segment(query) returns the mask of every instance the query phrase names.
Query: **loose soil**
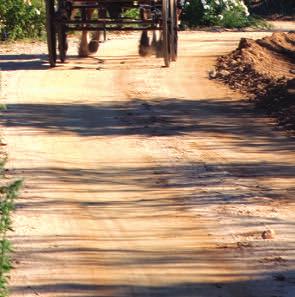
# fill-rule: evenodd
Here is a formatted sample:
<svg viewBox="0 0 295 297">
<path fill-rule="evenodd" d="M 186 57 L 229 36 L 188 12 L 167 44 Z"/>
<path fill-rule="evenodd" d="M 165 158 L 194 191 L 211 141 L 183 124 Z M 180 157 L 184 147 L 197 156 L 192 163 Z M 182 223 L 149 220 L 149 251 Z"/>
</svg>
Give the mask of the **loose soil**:
<svg viewBox="0 0 295 297">
<path fill-rule="evenodd" d="M 277 117 L 280 125 L 289 130 L 295 130 L 295 104 L 294 100 L 295 90 L 295 33 L 275 33 L 271 36 L 256 40 L 247 38 L 241 38 L 238 48 L 229 54 L 222 56 L 218 58 L 215 73 L 211 73 L 211 77 L 215 77 L 225 82 L 235 89 L 246 92 L 251 94 L 250 98 L 252 98 L 258 105 Z"/>
</svg>

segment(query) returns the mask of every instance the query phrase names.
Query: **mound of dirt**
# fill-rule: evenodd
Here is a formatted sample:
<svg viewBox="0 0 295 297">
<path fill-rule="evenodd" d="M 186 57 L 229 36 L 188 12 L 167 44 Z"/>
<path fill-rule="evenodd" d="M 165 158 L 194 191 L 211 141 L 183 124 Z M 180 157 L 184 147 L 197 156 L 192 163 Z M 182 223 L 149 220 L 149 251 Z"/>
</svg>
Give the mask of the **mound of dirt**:
<svg viewBox="0 0 295 297">
<path fill-rule="evenodd" d="M 279 120 L 279 124 L 284 126 L 286 129 L 295 131 L 295 33 L 275 33 L 271 36 L 256 40 L 242 38 L 237 49 L 229 54 L 218 58 L 215 70 L 210 73 L 210 77 L 222 80 L 233 88 L 248 93 L 253 100 L 261 107 L 266 108 L 271 114 L 276 115 Z"/>
</svg>

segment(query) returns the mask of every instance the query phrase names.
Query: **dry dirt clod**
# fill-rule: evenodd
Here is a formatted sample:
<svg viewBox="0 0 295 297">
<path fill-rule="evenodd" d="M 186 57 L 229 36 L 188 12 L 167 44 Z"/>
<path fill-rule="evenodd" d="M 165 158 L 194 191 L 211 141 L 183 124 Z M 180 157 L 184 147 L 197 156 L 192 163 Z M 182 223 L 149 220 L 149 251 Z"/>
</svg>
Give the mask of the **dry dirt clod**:
<svg viewBox="0 0 295 297">
<path fill-rule="evenodd" d="M 266 257 L 260 260 L 259 262 L 262 263 L 270 263 L 283 264 L 287 262 L 288 261 L 280 256 L 277 257 Z"/>
<path fill-rule="evenodd" d="M 239 68 L 238 66 L 238 70 L 241 72 L 244 72 L 244 68 L 245 70 L 244 66 L 240 66 Z"/>
<path fill-rule="evenodd" d="M 266 230 L 262 232 L 261 237 L 266 240 L 267 239 L 274 239 L 275 235 L 275 231 L 271 229 L 267 230 Z"/>
<path fill-rule="evenodd" d="M 215 79 L 217 77 L 217 73 L 215 69 L 211 70 L 210 70 L 208 74 L 209 74 L 209 78 L 211 79 Z"/>
<path fill-rule="evenodd" d="M 231 65 L 234 66 L 238 64 L 238 62 L 237 61 L 233 59 L 231 62 Z"/>
<path fill-rule="evenodd" d="M 224 70 L 221 70 L 217 73 L 221 76 L 224 77 L 228 77 L 230 74 L 231 73 L 227 70 L 223 69 Z"/>
<path fill-rule="evenodd" d="M 249 242 L 237 242 L 237 247 L 240 248 L 248 248 L 253 247 L 253 244 Z"/>
</svg>

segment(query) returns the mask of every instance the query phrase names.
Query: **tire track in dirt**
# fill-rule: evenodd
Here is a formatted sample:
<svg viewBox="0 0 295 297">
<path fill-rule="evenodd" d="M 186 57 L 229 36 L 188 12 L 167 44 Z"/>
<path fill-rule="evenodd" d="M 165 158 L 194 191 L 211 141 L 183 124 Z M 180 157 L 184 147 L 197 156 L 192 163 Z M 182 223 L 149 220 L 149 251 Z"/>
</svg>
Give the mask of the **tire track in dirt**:
<svg viewBox="0 0 295 297">
<path fill-rule="evenodd" d="M 222 42 L 215 43 L 216 35 L 211 33 L 185 33 L 182 38 L 182 55 L 176 65 L 169 69 L 161 68 L 161 62 L 155 59 L 139 59 L 136 55 L 137 37 L 112 40 L 101 47 L 99 70 L 95 59 L 82 60 L 81 68 L 76 69 L 78 61 L 74 60 L 54 70 L 27 70 L 14 73 L 11 78 L 12 85 L 8 96 L 9 110 L 3 121 L 10 150 L 10 168 L 26 178 L 26 188 L 18 204 L 15 221 L 15 232 L 12 236 L 16 249 L 16 267 L 11 280 L 13 297 L 39 295 L 45 297 L 149 296 L 154 297 L 225 297 L 250 296 L 269 297 L 269 291 L 261 291 L 262 285 L 256 293 L 249 287 L 269 272 L 257 263 L 256 250 L 245 247 L 225 248 L 220 246 L 237 242 L 231 236 L 245 230 L 241 223 L 244 219 L 253 224 L 253 219 L 231 216 L 231 209 L 223 210 L 228 204 L 241 209 L 257 192 L 259 200 L 265 193 L 267 204 L 292 186 L 291 169 L 286 165 L 294 160 L 290 144 L 278 132 L 271 132 L 266 120 L 258 116 L 254 118 L 250 108 L 240 102 L 240 96 L 208 80 L 206 71 L 212 65 L 215 56 L 235 45 L 238 39 L 236 34 L 218 35 Z M 274 292 L 277 288 L 267 283 L 267 287 Z M 278 176 L 269 175 L 267 171 L 276 171 Z M 36 81 L 40 82 L 35 89 L 30 88 Z M 265 243 L 261 248 L 268 249 L 271 244 Z M 15 89 L 19 90 L 17 96 L 12 95 Z M 253 169 L 261 175 L 252 175 Z M 280 228 L 289 226 L 286 221 Z M 291 251 L 285 252 L 292 259 Z M 292 236 L 291 228 L 286 235 Z M 291 239 L 287 244 L 292 247 Z"/>
<path fill-rule="evenodd" d="M 171 83 L 169 75 L 164 78 L 161 72 L 145 71 L 145 84 L 140 84 L 141 88 L 151 92 L 143 94 L 136 89 L 128 90 L 128 97 L 137 98 L 147 102 L 139 103 L 142 110 L 127 122 L 130 123 L 144 117 L 146 123 L 144 127 L 149 137 L 143 141 L 143 145 L 153 151 L 161 149 L 168 160 L 171 166 L 165 174 L 173 176 L 173 173 L 182 170 L 178 164 L 193 164 L 184 170 L 189 172 L 186 176 L 187 184 L 193 184 L 193 182 L 205 176 L 205 180 L 212 172 L 217 171 L 219 175 L 216 181 L 219 185 L 225 184 L 214 190 L 216 197 L 229 190 L 236 192 L 235 199 L 240 195 L 240 202 L 244 196 L 252 195 L 259 204 L 259 197 L 271 201 L 271 199 L 263 198 L 267 193 L 272 194 L 266 188 L 264 182 L 253 180 L 246 182 L 243 178 L 247 172 L 242 168 L 231 170 L 224 169 L 232 162 L 229 154 L 237 153 L 232 150 L 221 149 L 222 137 L 216 141 L 213 137 L 203 138 L 198 141 L 194 140 L 199 137 L 197 127 L 195 133 L 185 134 L 178 136 L 164 136 L 168 134 L 173 135 L 169 129 L 169 122 L 163 120 L 163 114 L 164 110 L 158 102 L 159 99 L 175 98 L 181 88 L 183 98 L 194 98 L 196 88 L 189 87 L 185 80 L 193 81 L 179 75 L 177 84 Z M 242 249 L 249 246 L 251 251 L 253 237 L 243 237 L 247 232 L 238 234 L 236 228 L 227 223 L 222 232 L 216 222 L 216 217 L 218 223 L 226 220 L 225 216 L 230 209 L 241 213 L 245 210 L 249 216 L 259 213 L 259 209 L 267 209 L 262 205 L 257 205 L 252 208 L 242 204 L 234 210 L 231 201 L 226 199 L 219 205 L 214 201 L 210 211 L 197 207 L 192 207 L 193 199 L 189 200 L 188 205 L 182 210 L 192 210 L 196 214 L 211 218 L 211 225 L 207 220 L 204 233 L 210 232 L 217 246 L 237 246 L 237 250 L 230 251 L 227 249 L 223 250 L 227 255 L 231 253 L 233 257 L 241 258 L 242 262 L 227 263 L 229 269 L 237 272 L 243 270 L 249 270 L 252 265 L 244 261 L 246 251 Z M 230 292 L 235 296 L 257 296 L 253 292 L 262 290 L 257 288 L 246 291 L 239 284 L 231 286 Z M 265 216 L 255 221 L 254 238 L 264 230 L 268 230 L 272 226 L 266 223 Z M 208 95 L 208 84 L 197 84 L 197 91 L 202 94 L 204 85 Z M 249 117 L 241 118 L 241 128 L 248 125 Z M 189 72 L 192 67 L 190 62 L 181 67 Z M 175 183 L 173 179 L 166 178 L 164 186 Z M 267 251 L 264 256 L 275 257 L 277 253 Z M 245 108 L 250 111 L 249 116 L 253 113 L 251 106 L 244 104 Z M 269 126 L 270 122 L 261 118 L 262 123 Z M 276 284 L 267 284 L 271 287 L 276 287 Z M 270 210 L 272 213 L 274 208 L 270 206 Z M 270 134 L 266 127 L 265 132 Z M 175 69 L 175 74 L 180 72 Z M 196 161 L 201 164 L 196 166 Z M 166 86 L 170 86 L 167 92 Z M 191 192 L 192 198 L 195 193 Z M 162 159 L 157 162 L 161 164 Z M 129 77 L 136 77 L 135 74 Z M 160 182 L 164 181 L 160 177 Z M 233 238 L 228 238 L 229 234 Z M 285 142 L 288 147 L 288 141 Z M 280 139 L 279 135 L 275 136 Z"/>
<path fill-rule="evenodd" d="M 190 187 L 189 191 L 180 185 L 176 186 L 183 196 L 189 195 L 194 196 L 193 192 L 200 189 L 194 189 L 193 184 L 202 177 L 204 182 L 202 186 L 206 187 L 206 176 L 210 175 L 209 163 L 225 163 L 229 162 L 217 152 L 211 152 L 203 139 L 201 143 L 193 139 L 193 135 L 169 136 L 165 136 L 167 133 L 165 123 L 161 118 L 161 113 L 164 110 L 157 110 L 157 105 L 153 101 L 163 100 L 173 97 L 178 92 L 186 95 L 187 91 L 184 91 L 180 86 L 191 80 L 186 77 L 179 78 L 176 90 L 173 83 L 163 77 L 163 73 L 151 70 L 145 72 L 145 80 L 139 82 L 133 79 L 139 75 L 132 73 L 128 77 L 124 76 L 123 83 L 120 83 L 121 86 L 130 86 L 129 81 L 133 81 L 131 88 L 122 90 L 132 100 L 136 99 L 136 104 L 138 104 L 137 112 L 132 114 L 125 119 L 128 124 L 135 124 L 138 119 L 144 118 L 144 128 L 149 136 L 140 141 L 140 145 L 151 154 L 150 159 L 161 168 L 165 164 L 169 164 L 170 167 L 154 172 L 159 184 L 164 188 L 177 184 L 177 178 L 174 177 L 176 172 L 182 171 L 185 166 L 185 171 L 180 173 Z M 213 218 L 216 214 L 211 214 L 212 218 L 208 220 L 208 216 L 203 216 L 202 211 L 191 210 L 191 206 L 184 201 L 188 199 L 181 199 L 180 206 L 175 208 L 197 222 L 198 229 L 194 230 L 195 243 L 202 250 L 202 240 L 208 244 L 207 249 L 215 250 L 215 260 L 208 261 L 207 265 L 214 267 L 218 263 L 222 263 L 219 271 L 215 271 L 215 275 L 220 277 L 226 270 L 228 274 L 234 275 L 236 269 L 235 264 L 227 261 L 224 253 L 216 248 L 218 241 L 219 226 L 215 222 Z M 222 292 L 223 296 L 249 296 L 253 296 L 245 288 L 241 289 L 240 285 L 228 285 Z M 230 174 L 220 169 L 220 173 L 216 181 L 221 184 L 224 178 Z M 209 286 L 205 292 L 211 296 L 215 296 L 216 290 Z M 186 62 L 182 67 L 190 72 L 191 64 Z M 194 91 L 189 90 L 189 95 L 194 94 Z M 202 94 L 202 88 L 199 84 L 199 90 Z M 172 194 L 171 200 L 177 200 Z"/>
</svg>

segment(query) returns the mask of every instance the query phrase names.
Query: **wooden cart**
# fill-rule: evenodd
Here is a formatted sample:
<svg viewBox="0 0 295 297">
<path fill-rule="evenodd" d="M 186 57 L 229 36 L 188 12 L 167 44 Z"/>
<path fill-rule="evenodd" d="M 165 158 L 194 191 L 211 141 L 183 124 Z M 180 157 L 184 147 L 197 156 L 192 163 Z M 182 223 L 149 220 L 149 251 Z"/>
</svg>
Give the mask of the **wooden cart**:
<svg viewBox="0 0 295 297">
<path fill-rule="evenodd" d="M 147 31 L 159 30 L 162 41 L 162 54 L 165 66 L 169 67 L 171 61 L 176 61 L 177 55 L 177 45 L 178 41 L 177 32 L 177 5 L 176 0 L 139 0 L 137 1 L 123 0 L 46 0 L 47 31 L 48 53 L 50 66 L 55 68 L 57 61 L 57 57 L 63 63 L 66 59 L 66 55 L 68 47 L 67 37 L 68 31 L 103 31 L 104 33 L 117 30 L 122 31 L 149 30 Z M 137 18 L 128 18 L 121 15 L 115 18 L 110 16 L 105 15 L 101 17 L 100 11 L 107 11 L 110 6 L 117 7 L 122 10 L 133 9 L 138 9 L 139 13 Z M 89 19 L 88 12 L 90 8 L 96 12 Z"/>
</svg>

